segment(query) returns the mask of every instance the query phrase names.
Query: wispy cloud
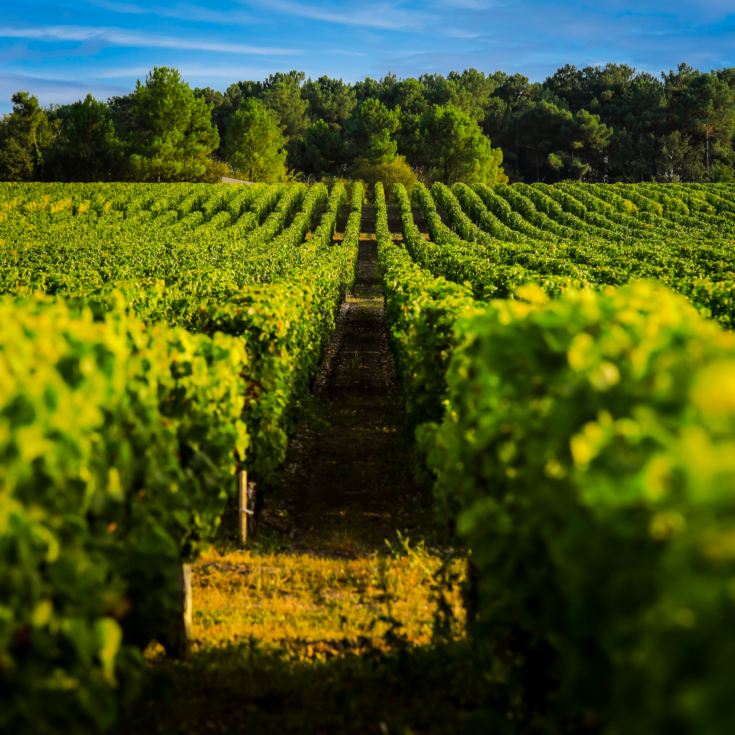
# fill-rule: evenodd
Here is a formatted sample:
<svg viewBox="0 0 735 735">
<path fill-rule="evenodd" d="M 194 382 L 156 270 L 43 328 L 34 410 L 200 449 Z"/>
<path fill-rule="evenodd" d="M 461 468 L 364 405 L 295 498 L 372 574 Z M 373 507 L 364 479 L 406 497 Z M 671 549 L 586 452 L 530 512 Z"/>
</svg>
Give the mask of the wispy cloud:
<svg viewBox="0 0 735 735">
<path fill-rule="evenodd" d="M 118 2 L 114 0 L 90 0 L 90 5 L 115 13 L 125 15 L 153 15 L 166 18 L 223 25 L 241 24 L 258 22 L 258 18 L 253 14 L 240 11 L 226 11 L 213 9 L 190 3 L 178 3 L 173 5 L 149 4 L 144 5 L 128 2 Z"/>
<path fill-rule="evenodd" d="M 123 14 L 142 15 L 152 11 L 149 9 L 135 3 L 107 1 L 105 0 L 89 0 L 89 4 L 113 12 Z"/>
<path fill-rule="evenodd" d="M 451 28 L 444 31 L 444 34 L 448 37 L 463 40 L 475 40 L 484 37 L 484 33 L 466 30 L 458 28 Z"/>
<path fill-rule="evenodd" d="M 330 49 L 324 52 L 325 55 L 330 55 L 343 56 L 357 58 L 363 58 L 369 55 L 367 52 L 353 50 L 341 49 Z"/>
<path fill-rule="evenodd" d="M 92 84 L 62 75 L 37 75 L 11 72 L 0 72 L 0 97 L 4 102 L 16 91 L 20 89 L 26 90 L 37 96 L 42 104 L 62 104 L 76 101 L 85 96 L 88 92 L 92 92 L 98 97 L 104 98 L 124 94 L 130 91 L 128 85 L 119 85 L 111 83 Z M 0 111 L 7 111 L 11 106 L 9 102 L 0 107 Z"/>
<path fill-rule="evenodd" d="M 299 67 L 313 78 L 323 75 L 355 80 L 392 71 L 405 76 L 475 67 L 484 71 L 505 70 L 541 80 L 564 64 L 586 65 L 612 61 L 655 72 L 676 67 L 681 60 L 703 69 L 735 66 L 735 0 L 563 0 L 279 0 L 0 0 L 0 81 L 0 112 L 9 109 L 9 89 L 28 88 L 47 102 L 64 102 L 90 91 L 98 96 L 127 91 L 155 65 L 175 66 L 191 84 L 224 88 L 238 79 L 262 79 L 271 73 Z"/>
<path fill-rule="evenodd" d="M 478 11 L 483 10 L 489 10 L 500 5 L 508 4 L 499 1 L 487 0 L 436 0 L 435 5 L 446 8 L 451 8 L 469 10 L 474 10 Z"/>
<path fill-rule="evenodd" d="M 277 65 L 271 64 L 267 66 L 219 65 L 203 63 L 197 64 L 184 64 L 175 64 L 176 68 L 185 80 L 220 82 L 224 81 L 229 83 L 244 79 L 264 79 L 274 72 L 281 71 L 289 71 L 291 67 L 288 63 Z M 137 66 L 114 67 L 98 71 L 93 75 L 92 80 L 143 79 L 151 69 L 151 66 L 141 65 Z"/>
<path fill-rule="evenodd" d="M 273 47 L 205 40 L 198 37 L 168 36 L 111 28 L 64 25 L 17 28 L 0 26 L 0 37 L 62 42 L 85 42 L 100 41 L 112 45 L 126 47 L 155 48 L 206 51 L 211 52 L 263 56 L 288 56 L 302 54 L 302 49 Z"/>
<path fill-rule="evenodd" d="M 416 9 L 403 8 L 397 3 L 374 2 L 366 4 L 354 5 L 339 4 L 327 7 L 288 0 L 270 0 L 266 2 L 258 3 L 277 13 L 317 21 L 342 25 L 398 31 L 402 30 L 423 28 L 438 20 L 435 16 Z"/>
</svg>

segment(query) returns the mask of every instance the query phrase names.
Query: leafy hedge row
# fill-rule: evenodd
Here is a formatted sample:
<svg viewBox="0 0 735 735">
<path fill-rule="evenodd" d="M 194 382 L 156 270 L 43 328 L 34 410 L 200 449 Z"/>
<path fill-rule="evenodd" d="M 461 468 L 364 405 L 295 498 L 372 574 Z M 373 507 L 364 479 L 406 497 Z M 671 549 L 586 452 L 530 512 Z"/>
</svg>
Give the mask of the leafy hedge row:
<svg viewBox="0 0 735 735">
<path fill-rule="evenodd" d="M 238 458 L 244 456 L 248 437 L 241 418 L 246 381 L 239 375 L 248 358 L 239 340 L 220 335 L 203 336 L 161 326 L 151 327 L 128 315 L 121 304 L 96 321 L 88 310 L 71 308 L 62 303 L 35 299 L 23 305 L 0 301 L 0 686 L 0 729 L 4 732 L 80 732 L 105 728 L 115 719 L 115 681 L 130 674 L 131 644 L 143 645 L 152 637 L 174 645 L 178 571 L 215 532 Z"/>
<path fill-rule="evenodd" d="M 496 241 L 488 243 L 470 242 L 463 239 L 443 223 L 431 193 L 424 186 L 418 185 L 414 188 L 414 199 L 419 205 L 427 222 L 431 241 L 420 237 L 406 240 L 406 245 L 415 261 L 434 275 L 470 286 L 475 297 L 482 300 L 511 297 L 517 288 L 531 281 L 541 284 L 550 294 L 556 294 L 571 284 L 593 281 L 593 276 L 585 266 L 566 256 L 566 246 L 550 244 L 548 248 L 539 247 L 539 242 L 508 242 Z M 401 209 L 403 223 L 413 220 L 410 202 L 403 186 L 395 185 L 394 194 Z M 453 201 L 453 205 L 460 206 L 455 196 L 448 189 L 444 196 L 445 202 Z M 582 246 L 576 246 L 575 252 L 579 252 Z"/>
<path fill-rule="evenodd" d="M 470 313 L 475 307 L 470 289 L 439 277 L 435 277 L 416 264 L 403 246 L 393 243 L 388 225 L 384 188 L 379 182 L 375 190 L 376 230 L 379 263 L 384 278 L 386 315 L 405 402 L 405 409 L 409 423 L 413 426 L 440 419 L 443 410 L 442 401 L 446 391 L 445 374 L 454 344 L 454 324 L 460 314 Z M 416 227 L 404 219 L 404 241 L 409 249 L 424 240 Z M 397 191 L 403 193 L 410 213 L 410 203 L 403 187 L 397 187 Z"/>
<path fill-rule="evenodd" d="M 680 206 L 666 211 L 666 218 L 647 211 L 634 216 L 611 210 L 614 201 L 621 210 L 627 204 L 637 213 L 636 205 L 614 192 L 619 191 L 664 210 L 664 206 L 642 192 L 666 187 L 662 185 L 629 185 L 624 188 L 574 184 L 550 186 L 540 184 L 487 187 L 478 186 L 475 193 L 460 184 L 450 191 L 438 183 L 430 191 L 417 185 L 413 197 L 423 212 L 432 242 L 419 242 L 411 250 L 412 257 L 434 275 L 471 285 L 476 299 L 509 298 L 523 283 L 537 283 L 550 295 L 557 295 L 573 285 L 602 289 L 608 285 L 620 285 L 635 279 L 654 278 L 688 297 L 705 314 L 730 327 L 734 322 L 735 269 L 731 255 L 731 226 L 726 215 L 708 213 L 712 206 L 691 190 L 674 188 Z M 526 216 L 543 227 L 543 217 L 553 223 L 554 236 L 533 236 Z M 515 240 L 511 242 L 500 229 L 514 227 Z M 673 194 L 655 195 L 667 201 L 676 198 Z M 488 234 L 484 240 L 476 232 L 481 229 Z M 680 214 L 683 206 L 688 207 L 689 215 Z M 483 207 L 483 197 L 494 209 Z"/>
<path fill-rule="evenodd" d="M 552 302 L 537 285 L 525 285 L 512 300 L 473 303 L 469 293 L 419 268 L 408 253 L 424 243 L 399 190 L 406 250 L 391 241 L 383 220 L 383 193 L 377 190 L 379 252 L 385 277 L 387 314 L 409 408 L 419 424 L 418 437 L 435 480 L 435 497 L 441 518 L 448 519 L 471 549 L 475 584 L 470 600 L 471 630 L 494 696 L 482 725 L 497 732 L 720 733 L 735 729 L 731 704 L 735 606 L 735 551 L 735 338 L 664 287 L 646 281 L 602 291 L 568 290 Z"/>
<path fill-rule="evenodd" d="M 476 225 L 468 215 L 464 212 L 461 204 L 451 189 L 440 182 L 435 182 L 431 188 L 431 193 L 436 206 L 442 209 L 450 226 L 463 240 L 487 245 L 491 244 L 493 238 L 486 232 Z"/>
<path fill-rule="evenodd" d="M 731 706 L 732 682 L 735 552 L 735 337 L 700 317 L 684 299 L 650 283 L 638 283 L 604 294 L 571 291 L 552 303 L 529 288 L 524 295 L 537 303 L 495 302 L 482 313 L 457 323 L 455 349 L 448 373 L 448 408 L 433 438 L 429 462 L 437 477 L 437 496 L 448 513 L 459 518 L 459 530 L 471 548 L 479 579 L 477 635 L 492 656 L 511 649 L 502 674 L 527 704 L 542 702 L 541 713 L 572 728 L 587 726 L 610 733 L 690 732 L 725 733 L 735 729 L 735 715 Z"/>
<path fill-rule="evenodd" d="M 334 326 L 337 310 L 353 281 L 364 190 L 360 183 L 353 185 L 352 216 L 353 227 L 340 243 L 330 245 L 340 205 L 345 195 L 343 184 L 335 185 L 325 214 L 312 239 L 301 245 L 308 221 L 295 222 L 281 237 L 273 252 L 283 248 L 298 252 L 298 261 L 286 279 L 262 285 L 248 285 L 216 300 L 202 304 L 194 321 L 194 330 L 208 334 L 220 332 L 243 337 L 250 360 L 251 387 L 246 399 L 245 420 L 253 440 L 246 464 L 258 476 L 266 476 L 283 461 L 294 414 L 306 392 Z"/>
<path fill-rule="evenodd" d="M 292 419 L 316 369 L 343 296 L 354 276 L 364 190 L 356 184 L 344 240 L 332 244 L 337 215 L 346 198 L 341 183 L 329 192 L 321 185 L 306 191 L 301 210 L 270 244 L 258 244 L 264 255 L 291 263 L 282 280 L 239 287 L 226 280 L 208 293 L 201 285 L 129 284 L 61 301 L 37 297 L 0 301 L 0 692 L 0 730 L 19 732 L 92 732 L 106 729 L 114 721 L 118 698 L 133 688 L 140 647 L 155 638 L 174 648 L 179 629 L 172 625 L 179 608 L 181 562 L 192 558 L 214 533 L 240 463 L 264 476 L 283 460 Z M 196 333 L 158 323 L 162 313 L 185 322 Z M 319 225 L 309 240 L 303 239 L 322 209 Z"/>
<path fill-rule="evenodd" d="M 510 209 L 509 205 L 494 194 L 490 188 L 483 185 L 484 190 L 488 195 L 488 200 L 495 208 L 495 212 L 491 213 L 481 197 L 467 185 L 462 183 L 457 183 L 452 186 L 452 191 L 456 197 L 462 209 L 488 234 L 500 240 L 511 242 L 523 241 L 525 233 L 531 232 L 541 240 L 550 238 L 541 231 L 534 228 Z M 513 229 L 503 222 L 507 219 L 513 219 L 513 214 L 517 224 L 522 223 L 520 232 Z"/>
</svg>

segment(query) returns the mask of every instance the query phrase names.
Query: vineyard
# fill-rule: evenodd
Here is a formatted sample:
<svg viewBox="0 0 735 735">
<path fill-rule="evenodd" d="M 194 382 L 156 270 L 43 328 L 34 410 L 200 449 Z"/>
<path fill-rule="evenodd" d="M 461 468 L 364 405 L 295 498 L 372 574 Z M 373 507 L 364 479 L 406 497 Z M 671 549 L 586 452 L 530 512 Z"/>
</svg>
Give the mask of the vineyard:
<svg viewBox="0 0 735 735">
<path fill-rule="evenodd" d="M 117 727 L 146 698 L 144 673 L 155 641 L 176 659 L 201 650 L 207 616 L 226 626 L 196 600 L 214 594 L 243 570 L 242 539 L 231 528 L 271 519 L 262 554 L 284 589 L 246 588 L 253 619 L 288 593 L 297 545 L 319 559 L 311 572 L 324 587 L 317 604 L 337 616 L 350 653 L 332 645 L 328 657 L 356 661 L 374 633 L 398 657 L 400 677 L 408 690 L 447 686 L 445 720 L 430 722 L 411 710 L 360 719 L 344 690 L 325 698 L 322 709 L 345 712 L 274 731 L 586 733 L 734 732 L 732 665 L 735 650 L 735 336 L 735 186 L 727 184 L 416 185 L 413 191 L 337 183 L 236 186 L 197 184 L 2 184 L 0 191 L 0 730 L 11 732 L 105 732 Z M 300 456 L 298 484 L 312 506 L 298 527 L 279 528 L 279 485 Z M 325 654 L 287 610 L 259 629 L 241 621 L 248 641 L 292 626 L 299 648 L 321 663 Z M 431 549 L 422 558 L 402 534 L 420 528 L 419 509 L 431 516 Z M 361 541 L 346 549 L 319 541 L 349 525 Z M 444 660 L 453 684 L 432 682 L 428 651 Z M 190 732 L 234 732 L 211 711 Z M 405 553 L 392 565 L 382 560 L 384 538 L 399 539 Z M 438 641 L 469 641 L 455 662 Z M 319 401 L 330 406 L 326 426 L 310 427 Z M 374 585 L 376 605 L 394 605 L 362 620 Z M 243 506 L 243 487 L 258 488 L 257 504 Z M 349 605 L 338 594 L 354 582 L 360 592 Z M 379 692 L 366 710 L 392 701 Z"/>
</svg>

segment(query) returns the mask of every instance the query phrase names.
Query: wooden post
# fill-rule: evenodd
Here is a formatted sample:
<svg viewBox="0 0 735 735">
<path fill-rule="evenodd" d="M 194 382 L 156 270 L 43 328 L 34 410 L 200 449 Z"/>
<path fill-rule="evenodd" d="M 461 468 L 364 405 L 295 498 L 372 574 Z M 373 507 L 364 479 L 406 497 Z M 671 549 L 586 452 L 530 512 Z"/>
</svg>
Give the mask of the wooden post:
<svg viewBox="0 0 735 735">
<path fill-rule="evenodd" d="M 243 547 L 247 544 L 248 538 L 254 534 L 255 530 L 256 485 L 255 481 L 249 480 L 246 470 L 242 470 L 237 473 L 238 497 L 238 519 L 240 539 Z"/>
<path fill-rule="evenodd" d="M 191 565 L 187 563 L 182 565 L 182 582 L 181 586 L 182 602 L 182 612 L 184 636 L 188 647 L 189 642 L 191 639 L 191 634 L 193 613 L 192 606 L 192 582 L 191 584 L 192 572 Z"/>
<path fill-rule="evenodd" d="M 248 486 L 247 471 L 241 470 L 237 474 L 238 496 L 238 519 L 240 540 L 243 547 L 246 545 L 248 537 L 248 519 L 250 507 L 248 501 Z"/>
<path fill-rule="evenodd" d="M 179 588 L 180 596 L 178 602 L 174 627 L 162 642 L 168 653 L 173 657 L 179 659 L 186 658 L 190 650 L 192 619 L 192 606 L 191 565 L 186 563 L 181 566 L 180 584 Z"/>
</svg>

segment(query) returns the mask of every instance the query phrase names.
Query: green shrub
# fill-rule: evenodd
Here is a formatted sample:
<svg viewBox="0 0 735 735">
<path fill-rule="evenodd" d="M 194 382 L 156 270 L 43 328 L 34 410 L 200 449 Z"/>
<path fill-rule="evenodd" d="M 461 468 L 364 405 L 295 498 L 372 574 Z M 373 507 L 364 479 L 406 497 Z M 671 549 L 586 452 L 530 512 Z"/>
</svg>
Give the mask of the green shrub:
<svg viewBox="0 0 735 735">
<path fill-rule="evenodd" d="M 4 732 L 81 732 L 103 730 L 114 721 L 119 680 L 129 677 L 133 645 L 142 646 L 153 638 L 175 645 L 181 564 L 213 537 L 233 479 L 237 455 L 244 456 L 247 438 L 240 420 L 245 385 L 239 373 L 247 358 L 237 341 L 219 334 L 211 338 L 165 327 L 143 325 L 120 305 L 96 322 L 90 312 L 42 299 L 19 305 L 6 300 L 0 303 L 0 688 L 3 693 L 0 728 Z"/>
<path fill-rule="evenodd" d="M 350 173 L 354 179 L 364 181 L 371 191 L 377 182 L 381 182 L 389 192 L 395 184 L 402 184 L 410 192 L 417 183 L 417 178 L 412 168 L 401 155 L 388 162 L 375 162 L 365 159 L 357 159 Z"/>
<path fill-rule="evenodd" d="M 534 286 L 518 294 L 533 303 L 494 302 L 483 313 L 457 322 L 457 346 L 448 371 L 449 399 L 444 419 L 434 435 L 430 463 L 437 476 L 437 494 L 443 508 L 459 519 L 459 531 L 471 548 L 478 575 L 478 616 L 473 630 L 497 672 L 515 689 L 514 701 L 570 732 L 578 728 L 609 733 L 734 732 L 735 712 L 731 707 L 735 595 L 735 337 L 699 316 L 684 299 L 650 283 L 638 283 L 603 294 L 578 290 L 550 303 Z"/>
</svg>

